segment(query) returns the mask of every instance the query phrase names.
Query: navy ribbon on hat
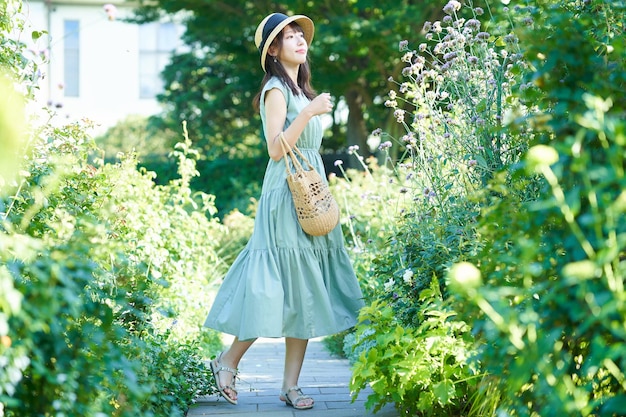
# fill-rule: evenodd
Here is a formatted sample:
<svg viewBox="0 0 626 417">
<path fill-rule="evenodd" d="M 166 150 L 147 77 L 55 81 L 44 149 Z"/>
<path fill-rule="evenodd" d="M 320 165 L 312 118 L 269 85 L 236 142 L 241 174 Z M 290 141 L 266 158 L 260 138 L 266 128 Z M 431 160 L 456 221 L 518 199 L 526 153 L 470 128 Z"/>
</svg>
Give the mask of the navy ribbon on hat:
<svg viewBox="0 0 626 417">
<path fill-rule="evenodd" d="M 270 34 L 276 27 L 277 25 L 289 17 L 284 14 L 280 13 L 276 13 L 270 17 L 264 26 L 262 34 L 262 41 L 259 47 L 259 52 L 262 53 L 265 44 Z"/>
</svg>

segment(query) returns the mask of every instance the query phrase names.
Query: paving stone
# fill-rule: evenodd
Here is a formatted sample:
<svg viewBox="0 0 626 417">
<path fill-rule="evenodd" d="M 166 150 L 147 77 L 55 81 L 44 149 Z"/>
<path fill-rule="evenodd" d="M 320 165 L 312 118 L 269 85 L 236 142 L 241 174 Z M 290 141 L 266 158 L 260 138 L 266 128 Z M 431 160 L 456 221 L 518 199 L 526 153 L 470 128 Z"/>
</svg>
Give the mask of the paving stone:
<svg viewBox="0 0 626 417">
<path fill-rule="evenodd" d="M 314 398 L 315 404 L 313 409 L 302 412 L 285 405 L 278 397 L 281 387 L 284 361 L 284 339 L 259 339 L 252 346 L 239 364 L 241 380 L 237 382 L 239 393 L 238 405 L 234 406 L 218 396 L 200 397 L 195 405 L 189 409 L 188 417 L 214 416 L 227 417 L 239 417 L 243 416 L 266 417 L 359 417 L 367 416 L 384 417 L 396 417 L 400 415 L 391 404 L 374 414 L 365 409 L 364 404 L 371 389 L 365 389 L 360 392 L 358 398 L 353 402 L 349 387 L 352 374 L 347 360 L 332 357 L 325 349 L 320 339 L 313 339 L 309 343 L 299 382 L 304 392 Z"/>
</svg>

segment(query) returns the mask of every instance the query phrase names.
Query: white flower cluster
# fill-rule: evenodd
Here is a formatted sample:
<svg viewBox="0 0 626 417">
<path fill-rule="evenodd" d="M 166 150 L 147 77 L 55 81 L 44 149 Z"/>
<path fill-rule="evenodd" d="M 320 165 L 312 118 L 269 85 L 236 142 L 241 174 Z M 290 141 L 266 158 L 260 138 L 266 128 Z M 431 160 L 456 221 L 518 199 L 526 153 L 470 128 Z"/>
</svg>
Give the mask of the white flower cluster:
<svg viewBox="0 0 626 417">
<path fill-rule="evenodd" d="M 414 159 L 414 166 L 420 166 L 421 175 L 411 177 L 417 181 L 426 178 L 438 178 L 445 172 L 465 173 L 473 181 L 480 181 L 481 175 L 496 166 L 509 149 L 505 138 L 495 136 L 491 133 L 503 123 L 505 113 L 515 102 L 506 100 L 513 95 L 513 89 L 529 89 L 532 85 L 520 83 L 519 75 L 525 68 L 519 48 L 519 41 L 512 31 L 499 33 L 500 26 L 487 26 L 480 22 L 485 12 L 481 7 L 474 7 L 471 0 L 463 2 L 450 0 L 443 9 L 443 18 L 439 21 L 425 21 L 422 31 L 426 41 L 419 44 L 417 50 L 412 50 L 408 41 L 400 41 L 401 61 L 404 65 L 401 81 L 390 79 L 397 87 L 391 90 L 384 104 L 393 110 L 394 119 L 408 130 L 399 142 Z M 432 201 L 442 194 L 442 189 L 434 184 L 418 184 L 413 189 L 425 190 L 420 197 Z M 484 27 L 494 27 L 488 32 Z"/>
</svg>

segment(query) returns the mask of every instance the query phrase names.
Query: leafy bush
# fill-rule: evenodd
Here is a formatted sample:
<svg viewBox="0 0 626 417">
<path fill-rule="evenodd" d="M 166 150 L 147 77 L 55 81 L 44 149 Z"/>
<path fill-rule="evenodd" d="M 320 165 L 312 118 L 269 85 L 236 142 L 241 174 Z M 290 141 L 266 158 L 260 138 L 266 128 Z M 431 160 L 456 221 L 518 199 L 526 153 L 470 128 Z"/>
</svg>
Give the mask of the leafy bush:
<svg viewBox="0 0 626 417">
<path fill-rule="evenodd" d="M 227 214 L 234 210 L 239 211 L 247 215 L 254 215 L 256 203 L 253 199 L 260 196 L 262 182 L 268 160 L 267 153 L 260 157 L 253 157 L 239 156 L 235 158 L 222 158 L 202 161 L 198 164 L 199 176 L 193 184 L 194 188 L 216 196 L 219 202 L 217 206 L 220 213 Z"/>
<path fill-rule="evenodd" d="M 396 220 L 410 203 L 404 192 L 403 178 L 387 166 L 379 166 L 375 158 L 369 158 L 366 165 L 358 153 L 358 147 L 352 147 L 349 152 L 361 162 L 363 170 L 350 169 L 343 172 L 342 161 L 337 161 L 336 165 L 342 169 L 344 177 L 340 178 L 332 175 L 329 181 L 333 194 L 341 206 L 344 216 L 341 220 L 343 225 L 348 248 L 353 261 L 356 274 L 359 278 L 366 300 L 373 300 L 378 292 L 382 287 L 383 282 L 370 272 L 376 258 L 388 253 L 394 249 L 389 243 L 389 236 L 394 236 L 397 229 Z"/>
<path fill-rule="evenodd" d="M 104 153 L 106 160 L 114 161 L 119 153 L 128 154 L 134 153 L 140 156 L 140 159 L 148 158 L 152 155 L 159 155 L 166 156 L 170 151 L 178 140 L 179 135 L 178 132 L 164 131 L 160 131 L 154 128 L 149 122 L 149 118 L 136 115 L 126 116 L 126 118 L 107 130 L 104 134 L 95 139 L 97 145 Z"/>
<path fill-rule="evenodd" d="M 509 118 L 529 112 L 527 106 L 513 94 L 522 87 L 521 76 L 526 69 L 517 37 L 510 31 L 516 22 L 512 19 L 497 25 L 497 18 L 469 2 L 449 1 L 443 9 L 443 20 L 424 24 L 425 40 L 416 50 L 411 50 L 407 41 L 400 42 L 405 65 L 402 81 L 391 80 L 398 88 L 390 91 L 386 106 L 392 109 L 396 119 L 407 133 L 399 139 L 378 131 L 373 133 L 381 136 L 380 151 L 387 152 L 396 146 L 402 149 L 400 161 L 391 169 L 399 186 L 396 197 L 402 207 L 394 218 L 384 218 L 389 232 L 381 238 L 384 248 L 373 255 L 367 273 L 370 280 L 376 283 L 368 295 L 379 312 L 371 312 L 367 307 L 357 328 L 359 333 L 370 336 L 357 338 L 354 348 L 364 351 L 356 362 L 353 388 L 362 387 L 369 381 L 375 392 L 367 404 L 376 408 L 391 400 L 408 415 L 455 415 L 472 412 L 492 416 L 499 396 L 488 397 L 485 393 L 493 391 L 491 377 L 482 373 L 479 364 L 469 362 L 474 342 L 467 320 L 457 318 L 456 305 L 448 301 L 447 270 L 453 263 L 475 256 L 483 243 L 476 231 L 476 222 L 482 208 L 474 196 L 500 172 L 518 162 L 532 136 L 531 130 L 508 131 L 502 123 Z M 448 374 L 422 371 L 423 362 L 445 364 Z M 446 348 L 434 348 L 427 343 L 435 335 L 446 336 Z M 429 358 L 415 357 L 414 350 L 429 353 Z M 505 181 L 512 181 L 511 175 L 505 175 Z"/>
<path fill-rule="evenodd" d="M 191 180 L 191 188 L 215 196 L 214 204 L 222 217 L 235 210 L 242 212 L 248 215 L 253 214 L 255 204 L 251 200 L 251 196 L 259 196 L 265 166 L 267 162 L 267 156 L 255 157 L 247 156 L 232 158 L 207 159 L 198 153 L 196 163 L 197 174 Z M 103 151 L 107 161 L 114 163 L 120 154 L 136 154 L 138 166 L 155 174 L 153 181 L 160 185 L 165 185 L 179 176 L 177 162 L 168 156 L 178 140 L 178 134 L 166 129 L 160 130 L 146 118 L 135 116 L 130 116 L 110 129 L 103 135 L 96 138 L 96 142 Z"/>
<path fill-rule="evenodd" d="M 207 310 L 207 289 L 211 282 L 223 273 L 225 267 L 218 253 L 220 240 L 213 237 L 225 234 L 225 227 L 212 217 L 215 213 L 214 196 L 192 192 L 190 182 L 197 173 L 195 169 L 194 150 L 190 148 L 191 142 L 187 138 L 176 146 L 176 151 L 172 154 L 178 161 L 180 178 L 167 185 L 155 186 L 152 173 L 138 174 L 136 159 L 131 156 L 114 165 L 103 166 L 103 173 L 114 185 L 109 191 L 106 201 L 113 209 L 113 216 L 110 220 L 115 227 L 115 232 L 124 243 L 126 252 L 141 262 L 145 262 L 150 274 L 160 285 L 155 287 L 151 322 L 163 331 L 171 328 L 172 337 L 187 341 L 199 337 L 200 333 L 208 331 L 202 327 Z M 178 325 L 170 327 L 175 319 Z"/>
<path fill-rule="evenodd" d="M 351 387 L 356 390 L 354 396 L 369 383 L 374 393 L 367 398 L 366 407 L 373 407 L 375 412 L 388 402 L 395 402 L 402 415 L 463 415 L 471 390 L 480 380 L 476 370 L 469 362 L 473 341 L 469 334 L 467 324 L 454 318 L 455 314 L 443 301 L 437 281 L 433 281 L 430 287 L 421 292 L 423 321 L 417 327 L 407 327 L 397 319 L 394 309 L 384 302 L 375 302 L 362 310 L 360 320 L 371 324 L 356 332 L 360 343 L 370 343 L 371 347 L 362 354 L 354 367 Z"/>
<path fill-rule="evenodd" d="M 506 116 L 515 112 L 524 112 L 524 105 L 511 93 L 520 87 L 520 77 L 527 65 L 522 59 L 517 38 L 514 34 L 506 32 L 509 25 L 493 24 L 491 33 L 485 28 L 494 22 L 481 23 L 485 12 L 481 7 L 473 7 L 469 0 L 464 8 L 459 1 L 449 1 L 443 10 L 444 16 L 441 21 L 426 22 L 423 28 L 426 40 L 415 50 L 410 50 L 408 41 L 400 42 L 400 48 L 404 53 L 402 60 L 406 65 L 402 72 L 404 78 L 399 81 L 389 79 L 397 85 L 397 90 L 391 90 L 385 105 L 394 111 L 394 116 L 407 132 L 403 137 L 394 140 L 405 149 L 416 185 L 422 186 L 415 194 L 422 194 L 441 210 L 453 210 L 456 199 L 469 195 L 479 187 L 484 186 L 494 173 L 517 161 L 526 147 L 522 131 L 514 136 L 501 127 Z"/>
<path fill-rule="evenodd" d="M 7 248 L 14 259 L 5 259 L 5 267 L 15 279 L 15 287 L 24 299 L 21 308 L 10 317 L 7 339 L 11 342 L 2 357 L 23 353 L 27 364 L 21 369 L 22 378 L 14 380 L 14 387 L 2 396 L 7 416 L 28 415 L 55 415 L 59 413 L 79 413 L 88 417 L 98 412 L 113 413 L 114 409 L 103 390 L 114 387 L 135 400 L 143 398 L 146 393 L 145 388 L 131 382 L 139 367 L 128 361 L 116 340 L 127 338 L 132 340 L 128 332 L 116 321 L 110 304 L 119 302 L 110 295 L 112 288 L 94 280 L 93 273 L 99 268 L 91 258 L 95 255 L 88 242 L 102 236 L 86 231 L 77 230 L 68 233 L 66 242 L 46 246 L 34 240 L 30 240 L 31 247 L 12 245 Z M 89 226 L 80 224 L 81 229 Z"/>
<path fill-rule="evenodd" d="M 206 275 L 220 266 L 219 258 L 212 249 L 211 233 L 220 234 L 223 227 L 205 215 L 213 210 L 210 196 L 190 194 L 189 180 L 195 171 L 188 140 L 181 143 L 176 154 L 179 160 L 181 178 L 167 186 L 155 187 L 149 174 L 137 172 L 135 159 L 125 159 L 115 165 L 103 165 L 91 157 L 94 148 L 84 131 L 87 127 L 76 124 L 58 128 L 44 127 L 13 196 L 3 201 L 1 276 L 14 282 L 13 304 L 1 304 L 3 314 L 9 313 L 8 328 L 2 329 L 2 359 L 8 365 L 0 375 L 0 380 L 9 382 L 0 394 L 7 416 L 72 414 L 133 416 L 182 415 L 196 396 L 215 393 L 214 384 L 202 359 L 201 347 L 192 339 L 203 339 L 209 342 L 208 351 L 220 345 L 218 337 L 201 328 L 209 280 Z M 179 323 L 171 329 L 172 320 Z M 21 305 L 14 303 L 22 297 Z"/>
<path fill-rule="evenodd" d="M 6 76 L 16 83 L 15 88 L 31 99 L 38 88 L 39 68 L 45 64 L 45 54 L 30 50 L 24 44 L 20 35 L 25 25 L 25 14 L 23 10 L 22 0 L 5 0 L 0 5 L 0 32 L 4 36 L 0 36 L 0 68 L 2 68 L 2 77 Z M 40 31 L 33 31 L 29 37 L 35 42 L 45 34 Z"/>
<path fill-rule="evenodd" d="M 497 178 L 482 196 L 486 204 L 477 229 L 484 246 L 473 261 L 482 274 L 483 285 L 459 288 L 467 302 L 461 304 L 466 315 L 474 315 L 473 328 L 484 342 L 478 357 L 485 371 L 498 376 L 497 385 L 503 396 L 501 411 L 510 415 L 530 416 L 549 415 L 618 416 L 626 409 L 624 374 L 626 367 L 626 310 L 624 306 L 626 267 L 625 179 L 626 129 L 624 118 L 626 111 L 622 91 L 626 77 L 623 23 L 624 5 L 620 2 L 550 2 L 538 0 L 528 4 L 533 20 L 519 31 L 519 38 L 529 45 L 526 55 L 535 70 L 527 76 L 532 87 L 523 92 L 522 98 L 537 102 L 537 113 L 517 122 L 534 126 L 537 138 L 515 178 L 521 184 L 542 179 L 537 198 L 531 201 L 520 198 L 520 187 Z"/>
<path fill-rule="evenodd" d="M 395 171 L 414 202 L 388 237 L 388 248 L 371 258 L 369 276 L 380 283 L 371 294 L 376 311 L 365 310 L 357 332 L 369 334 L 345 345 L 363 350 L 355 364 L 355 388 L 370 383 L 375 391 L 367 405 L 377 407 L 391 400 L 406 413 L 429 414 L 420 399 L 432 397 L 437 378 L 421 386 L 417 378 L 407 383 L 407 375 L 420 368 L 420 362 L 410 354 L 425 335 L 414 333 L 428 321 L 427 283 L 438 283 L 446 306 L 471 327 L 478 349 L 475 361 L 467 362 L 479 372 L 468 386 L 465 379 L 456 381 L 467 393 L 454 404 L 433 403 L 474 415 L 621 415 L 626 404 L 624 380 L 624 283 L 624 218 L 624 103 L 622 93 L 626 78 L 622 15 L 625 5 L 614 2 L 569 2 L 533 1 L 525 7 L 501 8 L 507 22 L 500 23 L 493 9 L 496 24 L 479 33 L 481 8 L 469 7 L 472 16 L 464 21 L 460 2 L 449 1 L 443 21 L 425 25 L 426 37 L 436 41 L 432 49 L 427 41 L 418 48 L 425 56 L 409 50 L 405 55 L 407 82 L 398 82 L 399 92 L 391 92 L 387 104 L 409 132 L 399 142 L 406 151 Z M 455 277 L 456 288 L 467 297 L 448 300 L 447 271 L 454 263 L 470 259 L 481 269 L 485 286 L 466 273 Z M 518 163 L 530 143 L 542 145 L 531 149 L 527 162 Z M 473 350 L 469 335 L 463 332 L 456 339 L 468 341 L 466 354 Z M 438 324 L 441 331 L 453 321 Z M 382 150 L 393 144 L 382 142 Z"/>
<path fill-rule="evenodd" d="M 140 404 L 142 410 L 151 410 L 155 416 L 166 415 L 186 415 L 188 409 L 196 400 L 198 396 L 216 394 L 217 391 L 212 374 L 200 352 L 202 347 L 195 342 L 183 343 L 172 343 L 167 332 L 163 335 L 149 336 L 144 338 L 141 342 L 130 347 L 134 352 L 134 357 L 142 357 L 142 373 L 139 377 L 139 383 L 151 387 L 149 396 Z"/>
<path fill-rule="evenodd" d="M 340 205 L 343 216 L 341 219 L 347 248 L 366 301 L 372 301 L 384 283 L 371 273 L 375 260 L 382 254 L 394 249 L 389 244 L 388 236 L 394 234 L 396 227 L 395 220 L 410 202 L 397 197 L 404 195 L 401 178 L 387 165 L 380 166 L 375 158 L 369 158 L 366 164 L 358 153 L 358 146 L 353 146 L 350 151 L 362 169 L 344 169 L 344 160 L 336 160 L 334 164 L 342 175 L 341 177 L 331 174 L 329 180 L 331 191 Z M 343 332 L 328 336 L 324 340 L 325 347 L 333 354 L 342 357 L 348 357 L 352 363 L 356 355 L 353 351 L 362 349 L 354 346 L 354 328 Z"/>
</svg>

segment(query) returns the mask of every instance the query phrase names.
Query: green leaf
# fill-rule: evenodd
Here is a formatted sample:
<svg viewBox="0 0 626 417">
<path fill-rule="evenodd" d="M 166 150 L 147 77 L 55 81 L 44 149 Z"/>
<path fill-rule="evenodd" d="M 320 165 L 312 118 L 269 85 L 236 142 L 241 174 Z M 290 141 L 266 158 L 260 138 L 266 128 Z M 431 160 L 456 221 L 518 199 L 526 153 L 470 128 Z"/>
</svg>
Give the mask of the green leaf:
<svg viewBox="0 0 626 417">
<path fill-rule="evenodd" d="M 432 390 L 435 396 L 441 405 L 444 405 L 449 403 L 451 399 L 455 398 L 455 384 L 450 379 L 445 379 L 433 385 Z"/>
<path fill-rule="evenodd" d="M 34 41 L 36 41 L 43 36 L 43 35 L 49 33 L 46 31 L 40 31 L 36 30 L 31 32 L 31 39 Z"/>
<path fill-rule="evenodd" d="M 602 415 L 618 415 L 623 412 L 626 408 L 626 394 L 621 394 L 607 400 L 605 404 L 602 407 Z"/>
</svg>

